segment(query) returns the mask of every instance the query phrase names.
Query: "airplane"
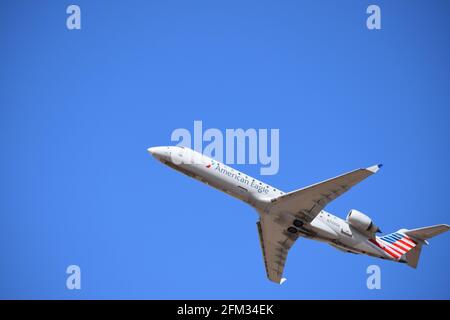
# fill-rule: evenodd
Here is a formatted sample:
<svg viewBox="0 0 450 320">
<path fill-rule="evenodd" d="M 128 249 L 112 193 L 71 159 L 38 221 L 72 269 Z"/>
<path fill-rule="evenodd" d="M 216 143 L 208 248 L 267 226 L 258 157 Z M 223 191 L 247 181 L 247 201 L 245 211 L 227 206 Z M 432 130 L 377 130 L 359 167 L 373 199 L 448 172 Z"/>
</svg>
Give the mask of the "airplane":
<svg viewBox="0 0 450 320">
<path fill-rule="evenodd" d="M 355 209 L 350 210 L 345 220 L 323 210 L 325 206 L 363 180 L 375 173 L 381 168 L 381 164 L 355 170 L 333 178 L 296 190 L 286 193 L 280 190 L 189 148 L 181 146 L 162 146 L 147 148 L 150 154 L 164 164 L 188 176 L 196 179 L 247 203 L 255 209 L 259 215 L 257 226 L 266 273 L 269 280 L 281 284 L 287 279 L 283 277 L 284 268 L 289 250 L 299 237 L 317 240 L 328 244 L 335 248 L 347 253 L 362 254 L 406 264 L 413 268 L 417 267 L 422 247 L 431 238 L 449 230 L 450 225 L 442 224 L 409 230 L 405 228 L 383 236 L 377 236 L 380 230 L 370 217 Z"/>
</svg>

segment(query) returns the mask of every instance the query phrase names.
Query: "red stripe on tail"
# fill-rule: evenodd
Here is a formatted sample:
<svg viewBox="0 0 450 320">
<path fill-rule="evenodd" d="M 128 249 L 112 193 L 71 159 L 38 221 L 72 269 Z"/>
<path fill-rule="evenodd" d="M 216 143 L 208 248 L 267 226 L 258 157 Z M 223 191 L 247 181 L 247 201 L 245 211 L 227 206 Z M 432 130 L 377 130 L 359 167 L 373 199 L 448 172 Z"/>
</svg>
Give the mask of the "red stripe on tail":
<svg viewBox="0 0 450 320">
<path fill-rule="evenodd" d="M 401 255 L 397 254 L 394 250 L 389 248 L 390 247 L 382 247 L 377 241 L 373 239 L 369 239 L 369 241 L 375 245 L 380 248 L 391 256 L 398 259 L 399 257 L 400 259 Z"/>
</svg>

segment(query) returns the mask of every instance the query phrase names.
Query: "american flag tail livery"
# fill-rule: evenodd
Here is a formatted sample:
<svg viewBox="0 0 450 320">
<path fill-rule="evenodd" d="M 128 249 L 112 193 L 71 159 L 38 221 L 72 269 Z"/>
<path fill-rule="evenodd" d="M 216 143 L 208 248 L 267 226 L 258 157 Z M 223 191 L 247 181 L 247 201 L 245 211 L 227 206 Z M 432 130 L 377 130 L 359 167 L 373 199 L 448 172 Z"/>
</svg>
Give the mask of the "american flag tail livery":
<svg viewBox="0 0 450 320">
<path fill-rule="evenodd" d="M 410 230 L 404 229 L 400 229 L 399 231 L 380 237 L 368 240 L 386 252 L 391 257 L 395 260 L 406 263 L 413 268 L 417 267 L 423 243 L 429 245 L 427 240 L 444 232 L 449 230 L 449 226 L 444 224 Z"/>
</svg>

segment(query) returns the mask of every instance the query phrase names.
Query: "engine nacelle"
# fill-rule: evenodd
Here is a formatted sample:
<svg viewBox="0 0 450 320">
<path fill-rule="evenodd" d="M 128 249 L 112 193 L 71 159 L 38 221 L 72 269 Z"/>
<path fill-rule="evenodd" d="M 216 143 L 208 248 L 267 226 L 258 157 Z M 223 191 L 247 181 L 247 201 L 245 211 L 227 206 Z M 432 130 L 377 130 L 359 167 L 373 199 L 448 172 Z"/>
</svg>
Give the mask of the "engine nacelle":
<svg viewBox="0 0 450 320">
<path fill-rule="evenodd" d="M 379 228 L 373 222 L 371 218 L 359 211 L 354 209 L 352 209 L 348 214 L 346 219 L 349 224 L 360 231 L 367 233 L 374 234 L 374 233 L 381 232 Z"/>
</svg>

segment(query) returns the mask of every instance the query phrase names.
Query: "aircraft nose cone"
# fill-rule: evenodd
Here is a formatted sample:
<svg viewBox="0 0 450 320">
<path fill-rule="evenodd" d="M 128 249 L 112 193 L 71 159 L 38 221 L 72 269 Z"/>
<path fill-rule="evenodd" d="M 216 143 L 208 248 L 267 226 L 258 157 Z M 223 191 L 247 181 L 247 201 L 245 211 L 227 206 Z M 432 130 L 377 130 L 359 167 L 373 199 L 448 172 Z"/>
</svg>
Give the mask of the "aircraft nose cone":
<svg viewBox="0 0 450 320">
<path fill-rule="evenodd" d="M 158 159 L 165 158 L 163 157 L 167 156 L 167 151 L 165 147 L 151 147 L 147 149 L 150 154 L 154 157 Z"/>
<path fill-rule="evenodd" d="M 146 150 L 150 153 L 150 154 L 154 156 L 157 152 L 157 147 L 151 147 Z"/>
</svg>

